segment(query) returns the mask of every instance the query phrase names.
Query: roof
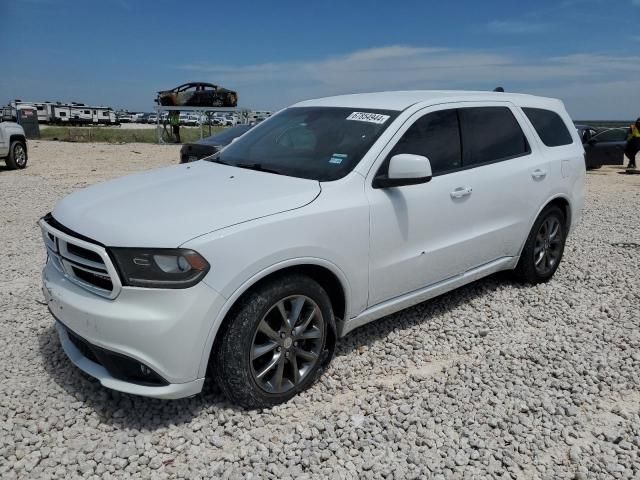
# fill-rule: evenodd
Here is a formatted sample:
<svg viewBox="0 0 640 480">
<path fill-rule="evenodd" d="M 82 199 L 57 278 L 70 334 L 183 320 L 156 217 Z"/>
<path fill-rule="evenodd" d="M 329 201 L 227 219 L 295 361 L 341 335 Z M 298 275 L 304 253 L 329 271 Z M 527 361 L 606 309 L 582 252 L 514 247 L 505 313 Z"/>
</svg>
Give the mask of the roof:
<svg viewBox="0 0 640 480">
<path fill-rule="evenodd" d="M 510 101 L 516 104 L 528 104 L 558 102 L 558 100 L 524 94 L 481 91 L 472 91 L 416 90 L 414 91 L 391 91 L 342 95 L 308 100 L 297 103 L 293 107 L 323 106 L 380 109 L 401 111 L 417 103 L 433 104 L 450 102 L 471 101 Z"/>
</svg>

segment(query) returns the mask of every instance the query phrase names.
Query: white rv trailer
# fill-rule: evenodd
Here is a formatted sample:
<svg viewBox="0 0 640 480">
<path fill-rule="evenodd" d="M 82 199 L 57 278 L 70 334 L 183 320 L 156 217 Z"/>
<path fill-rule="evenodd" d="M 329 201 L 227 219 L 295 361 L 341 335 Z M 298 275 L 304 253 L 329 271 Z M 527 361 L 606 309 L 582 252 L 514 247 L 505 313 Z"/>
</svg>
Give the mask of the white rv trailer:
<svg viewBox="0 0 640 480">
<path fill-rule="evenodd" d="M 66 104 L 58 103 L 51 106 L 51 114 L 49 119 L 49 123 L 56 124 L 61 124 L 65 125 L 70 123 L 70 106 Z"/>
<path fill-rule="evenodd" d="M 90 106 L 80 103 L 73 102 L 69 104 L 60 102 L 24 102 L 17 100 L 10 103 L 8 108 L 15 112 L 17 105 L 27 105 L 36 107 L 39 123 L 59 124 L 70 125 L 114 125 L 118 123 L 114 112 L 110 107 L 98 106 Z"/>
<path fill-rule="evenodd" d="M 38 122 L 41 123 L 50 123 L 52 116 L 52 108 L 54 104 L 53 102 L 47 102 L 33 102 L 33 105 L 37 108 Z"/>
<path fill-rule="evenodd" d="M 85 125 L 93 123 L 93 118 L 91 109 L 82 103 L 78 103 L 72 102 L 70 109 L 70 117 L 69 122 L 76 125 Z"/>
</svg>

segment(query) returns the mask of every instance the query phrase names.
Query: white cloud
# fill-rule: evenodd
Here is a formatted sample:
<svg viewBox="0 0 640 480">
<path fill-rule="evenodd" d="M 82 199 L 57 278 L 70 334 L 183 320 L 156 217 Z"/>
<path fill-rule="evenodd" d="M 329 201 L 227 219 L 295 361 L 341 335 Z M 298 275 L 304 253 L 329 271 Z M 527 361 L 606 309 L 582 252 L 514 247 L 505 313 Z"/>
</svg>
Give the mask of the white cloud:
<svg viewBox="0 0 640 480">
<path fill-rule="evenodd" d="M 582 53 L 550 58 L 523 58 L 510 54 L 482 51 L 392 45 L 358 51 L 316 60 L 277 62 L 239 66 L 197 64 L 185 65 L 178 68 L 191 72 L 191 76 L 239 90 L 241 105 L 256 108 L 279 108 L 303 99 L 346 93 L 388 90 L 417 89 L 465 89 L 488 90 L 498 85 L 504 86 L 507 91 L 519 91 L 542 94 L 566 99 L 570 112 L 576 117 L 597 117 L 605 114 L 607 118 L 619 117 L 634 118 L 639 114 L 633 109 L 640 108 L 640 92 L 637 87 L 637 80 L 640 76 L 640 56 L 629 57 Z"/>
</svg>

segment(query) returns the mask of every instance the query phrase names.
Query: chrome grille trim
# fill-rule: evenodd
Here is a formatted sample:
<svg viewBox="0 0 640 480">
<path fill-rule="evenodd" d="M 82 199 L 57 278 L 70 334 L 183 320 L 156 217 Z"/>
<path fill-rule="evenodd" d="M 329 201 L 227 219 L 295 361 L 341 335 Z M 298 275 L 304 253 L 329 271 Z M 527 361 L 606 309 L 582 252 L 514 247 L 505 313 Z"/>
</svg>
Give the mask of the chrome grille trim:
<svg viewBox="0 0 640 480">
<path fill-rule="evenodd" d="M 93 293 L 111 299 L 116 298 L 121 290 L 122 286 L 116 270 L 104 247 L 74 237 L 54 228 L 42 218 L 38 223 L 42 231 L 43 238 L 49 258 L 53 266 L 72 282 Z M 73 267 L 108 279 L 112 285 L 112 290 L 101 288 L 77 277 L 74 272 Z M 102 262 L 98 262 L 81 257 L 70 252 L 67 247 L 68 244 L 93 252 L 101 258 Z"/>
</svg>

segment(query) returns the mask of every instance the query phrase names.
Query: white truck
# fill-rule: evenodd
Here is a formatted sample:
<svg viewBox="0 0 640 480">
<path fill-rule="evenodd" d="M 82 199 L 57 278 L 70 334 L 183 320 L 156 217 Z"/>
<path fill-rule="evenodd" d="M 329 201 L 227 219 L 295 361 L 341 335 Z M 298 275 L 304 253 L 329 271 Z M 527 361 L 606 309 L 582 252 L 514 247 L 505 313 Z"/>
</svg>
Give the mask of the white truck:
<svg viewBox="0 0 640 480">
<path fill-rule="evenodd" d="M 13 122 L 0 122 L 0 160 L 4 160 L 8 169 L 12 170 L 25 168 L 27 163 L 27 145 L 25 133 L 21 125 Z"/>
</svg>

